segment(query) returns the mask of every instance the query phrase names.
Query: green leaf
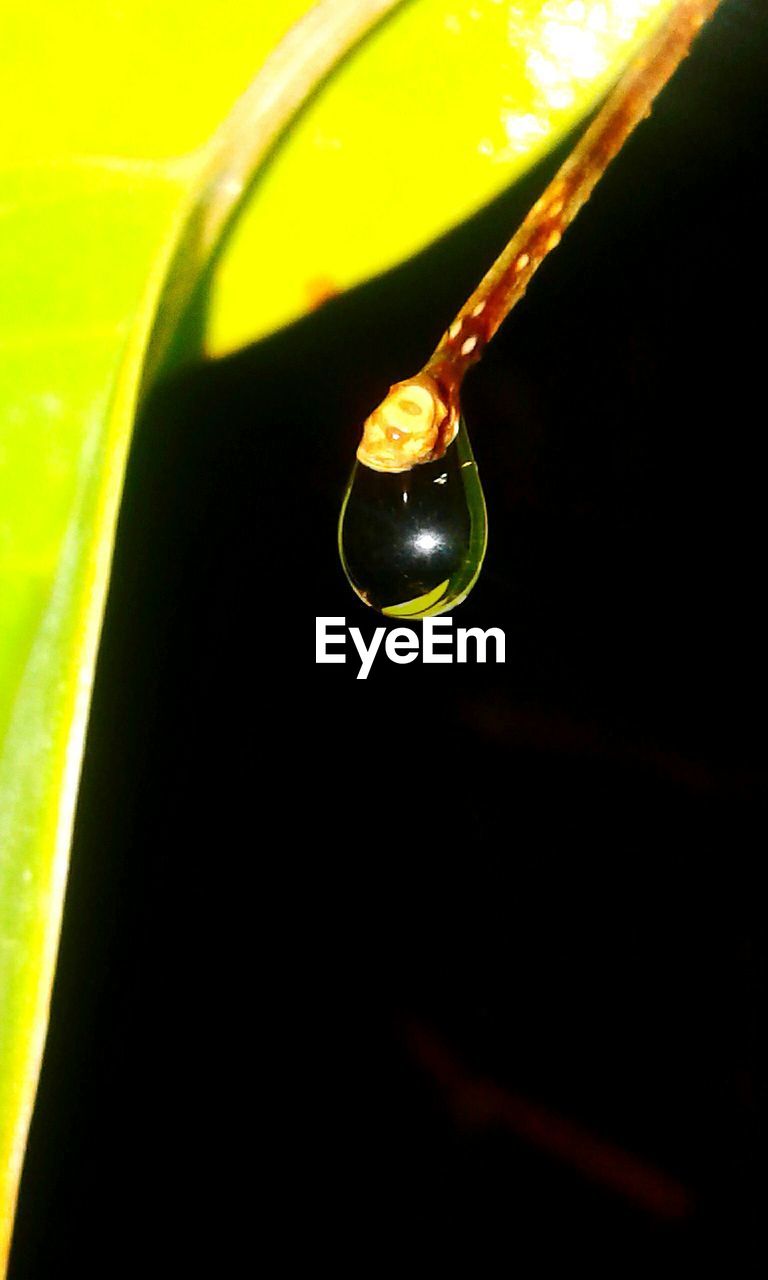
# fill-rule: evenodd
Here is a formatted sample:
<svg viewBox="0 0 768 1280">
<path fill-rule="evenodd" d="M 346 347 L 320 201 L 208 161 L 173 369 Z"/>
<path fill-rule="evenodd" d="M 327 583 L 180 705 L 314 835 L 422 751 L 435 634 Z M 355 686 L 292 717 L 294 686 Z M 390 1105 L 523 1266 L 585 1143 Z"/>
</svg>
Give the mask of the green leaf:
<svg viewBox="0 0 768 1280">
<path fill-rule="evenodd" d="M 411 253 L 493 196 L 558 139 L 592 104 L 670 0 L 413 0 L 377 29 L 310 102 L 276 151 L 269 151 L 284 125 L 340 53 L 360 36 L 386 0 L 326 0 L 307 15 L 300 33 L 277 45 L 289 23 L 309 9 L 306 0 L 282 0 L 279 6 L 227 3 L 84 0 L 74 8 L 46 0 L 3 0 L 0 68 L 6 130 L 0 161 L 0 722 L 0 1266 L 8 1242 L 19 1172 L 45 1033 L 83 741 L 125 461 L 140 391 L 162 366 L 195 288 L 255 175 L 260 178 L 214 275 L 209 347 L 218 353 L 300 315 L 325 289 L 343 289 Z M 227 117 L 227 112 L 276 44 L 271 60 Z"/>
</svg>

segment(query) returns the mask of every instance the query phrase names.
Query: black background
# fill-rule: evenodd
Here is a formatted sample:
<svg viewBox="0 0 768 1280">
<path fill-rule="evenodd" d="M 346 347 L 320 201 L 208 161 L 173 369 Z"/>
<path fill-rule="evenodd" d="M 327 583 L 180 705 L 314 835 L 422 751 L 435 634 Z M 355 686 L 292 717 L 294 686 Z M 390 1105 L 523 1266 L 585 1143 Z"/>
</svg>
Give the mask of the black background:
<svg viewBox="0 0 768 1280">
<path fill-rule="evenodd" d="M 506 629 L 506 666 L 393 666 L 380 656 L 367 682 L 355 680 L 356 665 L 314 665 L 314 616 L 342 615 L 368 633 L 381 622 L 352 596 L 336 559 L 335 522 L 360 423 L 391 382 L 414 371 L 552 172 L 562 152 L 479 216 L 415 259 L 237 356 L 180 374 L 155 391 L 140 424 L 130 464 L 88 743 L 51 1028 L 21 1194 L 11 1278 L 194 1275 L 330 1270 L 340 1275 L 461 1269 L 474 1276 L 562 1274 L 573 1266 L 668 1275 L 716 1259 L 723 1275 L 752 1275 L 764 1261 L 758 1233 L 764 1129 L 764 899 L 757 886 L 764 845 L 766 388 L 764 188 L 768 24 L 758 0 L 729 0 L 467 382 L 464 404 L 489 507 L 490 545 L 483 575 L 453 623 Z M 614 1144 L 595 1175 L 593 1143 Z"/>
</svg>

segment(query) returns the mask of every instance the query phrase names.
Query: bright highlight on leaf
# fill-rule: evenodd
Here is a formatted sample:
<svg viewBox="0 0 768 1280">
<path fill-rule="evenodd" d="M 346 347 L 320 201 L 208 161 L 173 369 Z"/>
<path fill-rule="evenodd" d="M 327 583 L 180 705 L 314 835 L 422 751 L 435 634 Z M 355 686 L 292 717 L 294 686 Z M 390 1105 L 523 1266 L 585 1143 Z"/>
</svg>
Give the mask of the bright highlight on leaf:
<svg viewBox="0 0 768 1280">
<path fill-rule="evenodd" d="M 6 126 L 0 150 L 0 1010 L 0 1269 L 10 1233 L 17 1182 L 44 1039 L 81 753 L 123 472 L 149 336 L 160 305 L 171 329 L 174 315 L 164 281 L 169 266 L 186 287 L 205 262 L 184 254 L 191 210 L 210 231 L 206 252 L 213 248 L 237 191 L 201 187 L 223 144 L 217 127 L 290 23 L 309 7 L 305 0 L 268 4 L 86 0 L 76 6 L 1 0 L 0 82 Z M 343 64 L 299 119 L 264 170 L 216 274 L 209 345 L 215 351 L 229 349 L 292 319 L 333 289 L 343 289 L 410 254 L 488 200 L 559 139 L 597 99 L 670 0 L 410 0 Z M 364 0 L 323 0 L 320 14 L 340 49 L 349 12 L 376 9 Z M 316 87 L 309 72 L 293 88 L 295 106 Z"/>
</svg>

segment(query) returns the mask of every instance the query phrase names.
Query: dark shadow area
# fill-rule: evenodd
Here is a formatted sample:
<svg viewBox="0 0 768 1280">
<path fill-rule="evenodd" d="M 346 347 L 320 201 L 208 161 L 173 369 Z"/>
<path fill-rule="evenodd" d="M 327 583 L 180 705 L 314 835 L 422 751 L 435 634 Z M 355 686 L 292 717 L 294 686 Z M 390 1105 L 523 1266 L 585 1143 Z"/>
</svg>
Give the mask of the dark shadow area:
<svg viewBox="0 0 768 1280">
<path fill-rule="evenodd" d="M 759 1034 L 765 1002 L 764 899 L 758 889 L 765 806 L 765 245 L 759 189 L 765 159 L 768 27 L 756 3 L 728 3 L 469 379 L 464 404 L 490 514 L 486 569 L 454 625 L 505 628 L 507 664 L 394 667 L 381 657 L 364 683 L 356 665 L 314 665 L 314 617 L 339 614 L 368 634 L 381 622 L 354 598 L 338 566 L 335 523 L 361 420 L 391 382 L 418 369 L 450 317 L 542 187 L 551 164 L 426 253 L 241 354 L 182 373 L 156 389 L 139 425 L 129 469 L 88 743 L 52 1022 L 21 1196 L 11 1280 L 275 1274 L 366 1274 L 567 1275 L 573 1269 L 688 1276 L 706 1260 L 734 1278 L 762 1272 L 761 1191 L 765 1065 Z"/>
</svg>

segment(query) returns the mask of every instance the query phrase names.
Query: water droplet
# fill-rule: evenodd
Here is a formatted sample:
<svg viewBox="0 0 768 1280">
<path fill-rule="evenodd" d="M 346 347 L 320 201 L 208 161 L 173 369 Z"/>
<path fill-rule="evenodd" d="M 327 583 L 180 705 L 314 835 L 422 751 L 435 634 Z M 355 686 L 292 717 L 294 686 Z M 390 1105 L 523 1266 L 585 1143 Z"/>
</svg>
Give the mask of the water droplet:
<svg viewBox="0 0 768 1280">
<path fill-rule="evenodd" d="M 390 616 L 415 618 L 443 613 L 459 604 L 470 591 L 480 571 L 486 547 L 487 525 L 484 497 L 463 419 L 455 440 L 438 461 L 418 465 L 403 473 L 382 473 L 356 462 L 344 499 L 339 524 L 339 550 L 345 573 L 356 594 L 367 604 Z"/>
</svg>

